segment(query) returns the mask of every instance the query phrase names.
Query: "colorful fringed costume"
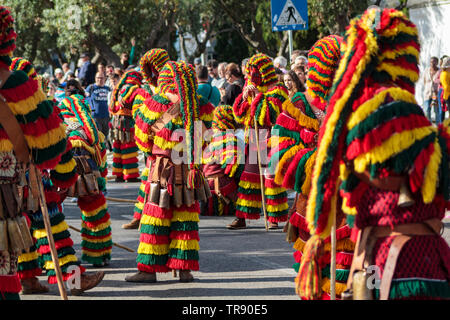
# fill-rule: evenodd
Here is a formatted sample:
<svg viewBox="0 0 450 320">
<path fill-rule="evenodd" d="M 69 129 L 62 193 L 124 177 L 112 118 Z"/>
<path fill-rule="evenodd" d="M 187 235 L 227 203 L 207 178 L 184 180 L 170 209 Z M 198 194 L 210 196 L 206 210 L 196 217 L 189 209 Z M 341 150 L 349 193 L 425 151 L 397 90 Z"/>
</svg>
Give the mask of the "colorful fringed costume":
<svg viewBox="0 0 450 320">
<path fill-rule="evenodd" d="M 57 191 L 57 188 L 66 189 L 75 183 L 77 177 L 76 168 L 76 163 L 72 156 L 70 143 L 67 143 L 67 147 L 58 164 L 52 171 L 43 170 L 43 174 L 42 181 L 52 229 L 55 230 L 54 237 L 64 282 L 72 275 L 66 271 L 72 265 L 81 265 L 76 257 L 69 231 L 62 210 L 61 204 L 64 200 Z M 47 270 L 48 282 L 52 284 L 57 282 L 42 214 L 36 198 L 32 201 L 28 200 L 26 209 L 31 225 L 31 232 L 36 242 L 29 252 L 21 254 L 18 259 L 18 274 L 22 282 L 27 279 L 31 279 L 40 275 L 43 269 Z M 11 66 L 11 71 L 22 70 L 32 79 L 37 81 L 38 77 L 32 64 L 27 60 L 23 58 L 13 58 Z M 33 196 L 27 188 L 27 198 Z M 84 267 L 80 267 L 81 275 L 84 271 Z M 54 104 L 54 109 L 59 110 Z"/>
<path fill-rule="evenodd" d="M 243 93 L 236 98 L 233 110 L 236 122 L 242 125 L 245 129 L 245 166 L 238 185 L 236 208 L 236 218 L 241 219 L 259 219 L 261 215 L 262 201 L 260 175 L 264 175 L 264 194 L 269 222 L 273 224 L 287 220 L 288 207 L 286 190 L 276 185 L 273 180 L 273 175 L 266 172 L 260 172 L 256 156 L 257 146 L 255 132 L 255 118 L 259 129 L 263 129 L 259 134 L 260 149 L 262 170 L 266 168 L 266 156 L 261 150 L 264 150 L 272 128 L 282 110 L 282 105 L 288 98 L 288 91 L 278 80 L 272 60 L 264 54 L 257 54 L 249 59 L 247 66 L 247 72 L 249 76 L 246 87 L 254 86 L 257 90 L 256 96 L 244 99 L 245 87 Z"/>
<path fill-rule="evenodd" d="M 199 269 L 198 256 L 199 244 L 198 225 L 200 209 L 197 194 L 205 185 L 198 167 L 200 163 L 201 149 L 196 138 L 198 127 L 196 123 L 202 119 L 202 112 L 196 91 L 197 84 L 193 67 L 183 62 L 166 62 L 159 75 L 158 81 L 157 94 L 146 99 L 135 113 L 137 139 L 138 147 L 150 157 L 148 163 L 149 177 L 145 187 L 146 202 L 144 206 L 140 231 L 140 243 L 138 248 L 137 267 L 139 271 L 135 276 L 125 278 L 127 281 L 138 282 L 142 274 L 154 274 L 158 272 L 167 272 L 172 269 L 189 271 Z M 169 94 L 178 96 L 178 102 L 174 103 L 168 98 Z M 178 151 L 182 151 L 182 157 L 177 159 Z M 202 107 L 209 110 L 214 107 L 210 105 Z M 169 112 L 173 116 L 164 121 Z M 180 135 L 184 135 L 183 143 L 180 143 Z M 176 106 L 179 106 L 179 111 L 172 112 Z M 158 128 L 153 127 L 159 123 Z"/>
<path fill-rule="evenodd" d="M 78 198 L 78 205 L 81 211 L 82 260 L 95 265 L 100 265 L 107 264 L 111 258 L 112 240 L 111 235 L 110 218 L 106 201 L 103 192 L 106 186 L 105 176 L 107 175 L 105 136 L 98 130 L 91 114 L 89 105 L 83 96 L 76 94 L 62 100 L 59 105 L 62 115 L 67 126 L 68 135 L 72 148 L 74 157 L 77 161 L 77 170 L 80 175 L 84 175 L 93 172 L 96 178 L 99 191 L 98 193 L 79 193 Z"/>
<path fill-rule="evenodd" d="M 339 204 L 336 200 L 339 195 L 342 199 L 342 209 L 347 215 L 347 221 L 359 230 L 356 249 L 352 267 L 356 271 L 362 270 L 366 264 L 378 267 L 381 284 L 373 290 L 374 297 L 384 299 L 411 299 L 450 298 L 450 250 L 446 242 L 439 234 L 449 197 L 448 163 L 450 140 L 448 121 L 438 127 L 431 124 L 414 98 L 414 82 L 418 80 L 419 45 L 416 26 L 407 19 L 403 13 L 395 10 L 371 8 L 350 23 L 341 49 L 343 53 L 336 75 L 325 122 L 319 133 L 319 143 L 310 196 L 308 200 L 306 220 L 313 236 L 306 245 L 298 276 L 300 281 L 297 288 L 302 296 L 314 297 L 320 295 L 320 288 L 316 285 L 319 277 L 316 266 L 322 240 L 329 235 L 334 214 Z M 348 288 L 352 288 L 353 272 L 349 275 Z M 410 201 L 405 202 L 409 192 Z"/>
<path fill-rule="evenodd" d="M 47 100 L 36 79 L 29 78 L 24 71 L 13 71 L 0 85 L 0 94 L 5 98 L 11 114 L 15 117 L 23 133 L 29 152 L 32 163 L 40 170 L 52 169 L 61 161 L 61 157 L 66 149 L 67 141 L 64 126 L 56 108 Z M 26 205 L 27 197 L 24 191 L 23 198 L 13 196 L 19 194 L 19 187 L 26 187 L 25 172 L 21 170 L 15 152 L 15 148 L 3 125 L 0 129 L 0 161 L 1 165 L 0 176 L 1 197 L 0 238 L 0 299 L 18 299 L 21 286 L 17 270 L 18 257 L 24 250 L 29 252 L 33 242 L 28 228 L 14 231 L 10 228 L 4 229 L 12 220 L 19 221 L 23 217 L 21 209 Z M 12 61 L 10 57 L 15 48 L 16 35 L 13 28 L 14 21 L 6 7 L 0 6 L 0 68 L 8 71 Z M 19 238 L 30 241 L 18 242 Z"/>
<path fill-rule="evenodd" d="M 203 157 L 204 164 L 203 171 L 209 183 L 212 194 L 201 213 L 203 215 L 220 215 L 235 215 L 235 205 L 237 194 L 237 186 L 244 164 L 243 146 L 239 145 L 238 139 L 235 134 L 237 127 L 234 121 L 232 106 L 226 105 L 220 105 L 214 111 L 214 115 L 211 140 L 204 152 Z"/>
<path fill-rule="evenodd" d="M 120 81 L 114 89 L 112 95 L 109 110 L 111 116 L 110 125 L 110 130 L 113 143 L 113 174 L 117 180 L 134 181 L 139 177 L 138 158 L 138 149 L 135 142 L 134 127 L 134 120 L 132 114 L 132 109 L 133 101 L 142 85 L 142 76 L 140 72 L 134 70 L 130 70 L 123 75 Z"/>
<path fill-rule="evenodd" d="M 158 49 L 151 49 L 143 55 L 140 61 L 140 65 L 141 73 L 146 84 L 141 85 L 139 89 L 135 90 L 135 95 L 130 97 L 129 100 L 132 105 L 133 120 L 137 110 L 142 103 L 153 94 L 152 88 L 157 87 L 157 79 L 162 68 L 164 67 L 165 63 L 169 61 L 169 56 L 166 50 L 157 48 Z M 141 173 L 141 184 L 138 193 L 137 202 L 134 208 L 133 221 L 129 224 L 136 225 L 141 218 L 144 204 L 145 192 L 145 185 L 148 179 L 148 164 Z M 142 132 L 138 131 L 138 135 L 142 136 Z M 137 130 L 140 130 L 137 126 Z"/>
<path fill-rule="evenodd" d="M 318 40 L 312 47 L 308 55 L 308 76 L 307 81 L 308 91 L 304 93 L 297 93 L 283 104 L 283 111 L 278 118 L 276 124 L 272 130 L 272 136 L 269 144 L 271 148 L 270 165 L 275 170 L 275 183 L 287 189 L 295 190 L 297 194 L 292 213 L 289 219 L 290 228 L 290 234 L 294 234 L 290 240 L 294 242 L 295 256 L 294 270 L 298 271 L 305 243 L 310 238 L 309 229 L 305 220 L 306 202 L 310 191 L 312 172 L 317 153 L 317 141 L 321 120 L 321 115 L 326 112 L 327 100 L 340 57 L 340 45 L 342 37 L 331 35 Z M 346 224 L 342 211 L 339 215 L 337 235 L 337 271 L 339 275 L 337 283 L 337 299 L 345 289 L 348 273 L 351 265 L 354 246 L 350 239 L 350 229 Z M 320 299 L 330 300 L 330 244 L 325 249 L 325 254 L 320 263 L 321 272 L 324 276 L 320 285 L 325 290 Z M 330 238 L 326 238 L 326 242 L 330 242 Z"/>
</svg>

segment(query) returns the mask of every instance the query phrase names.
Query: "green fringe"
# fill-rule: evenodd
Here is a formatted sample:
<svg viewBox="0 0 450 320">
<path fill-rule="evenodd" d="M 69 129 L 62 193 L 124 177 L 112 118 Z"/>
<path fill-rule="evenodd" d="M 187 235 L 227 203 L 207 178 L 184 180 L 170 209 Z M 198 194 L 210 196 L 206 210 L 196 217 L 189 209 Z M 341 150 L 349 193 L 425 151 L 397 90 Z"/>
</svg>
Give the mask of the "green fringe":
<svg viewBox="0 0 450 320">
<path fill-rule="evenodd" d="M 141 224 L 141 226 L 140 233 L 158 235 L 162 235 L 169 236 L 171 228 L 170 227 L 160 226 L 155 226 L 151 225 Z"/>
<path fill-rule="evenodd" d="M 138 254 L 136 261 L 145 265 L 166 265 L 168 260 L 168 255 L 163 255 L 143 254 Z"/>
<path fill-rule="evenodd" d="M 61 266 L 61 272 L 64 273 L 62 274 L 67 273 L 68 268 L 73 265 L 79 266 L 81 265 L 80 261 L 73 262 L 71 261 Z M 46 275 L 49 276 L 56 276 L 56 273 L 54 269 L 50 269 L 46 271 Z"/>
<path fill-rule="evenodd" d="M 17 270 L 20 271 L 24 271 L 28 270 L 39 269 L 40 267 L 37 259 L 29 261 L 18 263 Z"/>
<path fill-rule="evenodd" d="M 170 249 L 168 256 L 171 258 L 173 258 L 183 260 L 199 260 L 199 256 L 198 251 L 194 250 L 186 250 L 174 249 Z"/>
<path fill-rule="evenodd" d="M 75 255 L 75 252 L 73 248 L 71 247 L 65 247 L 57 250 L 58 256 L 58 258 L 62 258 L 69 255 Z M 44 254 L 43 256 L 42 254 L 42 259 L 45 261 L 52 261 L 52 258 L 51 254 Z"/>
<path fill-rule="evenodd" d="M 112 246 L 113 244 L 112 240 L 107 241 L 105 242 L 97 243 L 90 242 L 86 240 L 82 240 L 81 245 L 82 248 L 98 250 L 99 249 L 104 249 Z"/>
<path fill-rule="evenodd" d="M 100 264 L 105 260 L 111 260 L 111 255 L 112 254 L 108 253 L 98 257 L 93 257 L 86 255 L 88 254 L 83 254 L 81 259 L 86 262 L 88 263 L 95 264 Z"/>
<path fill-rule="evenodd" d="M 4 292 L 0 292 L 0 301 L 21 301 L 19 293 L 12 293 Z"/>
<path fill-rule="evenodd" d="M 99 211 L 97 215 L 88 217 L 83 215 L 82 216 L 82 220 L 86 222 L 91 222 L 96 221 L 104 217 L 107 213 L 108 212 L 107 209 L 101 209 L 103 210 Z"/>
<path fill-rule="evenodd" d="M 176 222 L 172 222 L 171 226 L 171 230 L 176 231 L 199 231 L 198 222 L 188 221 L 183 222 L 177 221 Z"/>
<path fill-rule="evenodd" d="M 88 229 L 84 228 L 81 229 L 81 233 L 84 234 L 91 236 L 95 236 L 100 237 L 108 235 L 110 232 L 111 234 L 111 227 L 108 227 L 103 230 L 94 232 Z"/>
<path fill-rule="evenodd" d="M 63 239 L 70 238 L 70 234 L 68 230 L 65 230 L 65 231 L 55 234 L 53 234 L 53 239 L 54 237 L 55 242 Z M 43 237 L 45 238 L 38 239 L 36 242 L 36 246 L 39 247 L 44 245 L 48 245 L 48 241 L 47 237 Z"/>
<path fill-rule="evenodd" d="M 347 282 L 347 281 L 350 271 L 349 269 L 336 269 L 336 281 L 341 282 Z M 326 265 L 322 270 L 322 277 L 324 277 L 331 278 L 330 267 L 330 265 Z"/>
<path fill-rule="evenodd" d="M 446 281 L 433 281 L 420 279 L 408 280 L 401 280 L 393 279 L 391 285 L 389 299 L 394 299 L 407 298 L 416 296 L 421 297 L 432 297 L 450 299 L 450 284 Z M 375 298 L 378 299 L 379 297 L 379 290 L 375 288 Z"/>
</svg>

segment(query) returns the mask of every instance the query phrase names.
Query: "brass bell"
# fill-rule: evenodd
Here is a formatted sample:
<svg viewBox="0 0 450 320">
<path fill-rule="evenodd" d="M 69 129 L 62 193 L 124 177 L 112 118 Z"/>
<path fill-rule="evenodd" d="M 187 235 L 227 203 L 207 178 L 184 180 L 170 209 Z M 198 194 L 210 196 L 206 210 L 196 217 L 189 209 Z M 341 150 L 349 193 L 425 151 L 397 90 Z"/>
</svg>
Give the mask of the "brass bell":
<svg viewBox="0 0 450 320">
<path fill-rule="evenodd" d="M 405 183 L 402 183 L 401 187 L 400 188 L 398 201 L 397 206 L 402 207 L 407 207 L 413 205 L 415 202 L 411 193 L 409 189 Z"/>
</svg>

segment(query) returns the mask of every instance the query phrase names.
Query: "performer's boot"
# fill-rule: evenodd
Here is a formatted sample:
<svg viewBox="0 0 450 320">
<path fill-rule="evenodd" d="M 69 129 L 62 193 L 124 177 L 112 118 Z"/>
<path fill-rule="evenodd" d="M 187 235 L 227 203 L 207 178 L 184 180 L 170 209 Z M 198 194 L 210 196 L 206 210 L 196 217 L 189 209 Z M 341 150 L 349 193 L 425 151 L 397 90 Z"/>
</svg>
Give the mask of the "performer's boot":
<svg viewBox="0 0 450 320">
<path fill-rule="evenodd" d="M 236 218 L 231 224 L 227 225 L 227 228 L 230 229 L 245 229 L 246 227 L 246 223 L 244 218 Z"/>
<path fill-rule="evenodd" d="M 135 218 L 133 218 L 133 220 L 126 224 L 123 224 L 122 227 L 124 229 L 137 229 L 139 228 L 140 220 Z"/>
<path fill-rule="evenodd" d="M 179 270 L 180 283 L 181 282 L 192 282 L 194 279 L 193 275 L 192 275 L 190 270 Z"/>
<path fill-rule="evenodd" d="M 274 222 L 270 222 L 268 228 L 269 229 L 278 229 L 278 223 Z"/>
<path fill-rule="evenodd" d="M 36 294 L 45 293 L 49 291 L 48 287 L 40 283 L 40 282 L 37 277 L 33 277 L 31 278 L 23 279 L 21 280 L 22 290 L 22 294 L 26 295 L 29 294 Z"/>
<path fill-rule="evenodd" d="M 101 271 L 91 274 L 82 274 L 81 277 L 81 283 L 80 288 L 71 289 L 71 294 L 75 296 L 80 296 L 83 292 L 93 288 L 99 284 L 102 280 L 104 276 L 105 273 L 102 271 Z"/>
<path fill-rule="evenodd" d="M 151 283 L 155 283 L 157 281 L 156 278 L 156 273 L 151 273 L 140 271 L 137 272 L 137 273 L 131 276 L 127 276 L 124 281 L 131 282 Z"/>
</svg>

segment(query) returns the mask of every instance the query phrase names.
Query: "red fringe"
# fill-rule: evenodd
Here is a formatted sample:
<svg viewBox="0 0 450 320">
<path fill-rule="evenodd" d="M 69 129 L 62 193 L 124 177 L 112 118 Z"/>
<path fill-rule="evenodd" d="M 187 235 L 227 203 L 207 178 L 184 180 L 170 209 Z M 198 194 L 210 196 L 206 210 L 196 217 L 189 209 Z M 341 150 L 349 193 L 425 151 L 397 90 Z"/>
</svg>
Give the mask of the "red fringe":
<svg viewBox="0 0 450 320">
<path fill-rule="evenodd" d="M 286 214 L 282 214 L 284 215 L 276 216 L 269 216 L 268 218 L 268 222 L 271 223 L 275 223 L 286 222 L 288 219 L 288 215 Z"/>
<path fill-rule="evenodd" d="M 142 215 L 142 214 L 136 211 L 135 211 L 133 215 L 133 218 L 139 220 L 141 219 Z"/>
<path fill-rule="evenodd" d="M 67 239 L 63 239 L 56 241 L 55 242 L 55 246 L 56 250 L 59 250 L 66 247 L 71 247 L 73 246 L 73 242 L 71 238 L 65 238 Z M 42 255 L 51 253 L 50 252 L 50 246 L 48 245 L 41 245 L 37 251 Z"/>
<path fill-rule="evenodd" d="M 274 199 L 266 199 L 266 204 L 269 205 L 279 205 L 285 203 L 287 203 L 287 197 L 282 197 L 284 198 Z"/>
<path fill-rule="evenodd" d="M 239 199 L 247 200 L 252 201 L 261 201 L 261 194 L 245 194 L 238 192 L 238 195 L 237 195 Z"/>
<path fill-rule="evenodd" d="M 181 270 L 189 270 L 198 271 L 199 269 L 199 264 L 197 260 L 182 260 L 173 258 L 169 258 L 167 264 L 167 265 L 170 269 Z"/>
<path fill-rule="evenodd" d="M 51 284 L 57 284 L 57 279 L 56 275 L 53 275 L 48 277 L 48 283 Z M 69 279 L 73 273 L 71 274 L 65 272 L 62 274 L 63 280 L 64 281 L 70 280 Z M 80 271 L 80 275 L 84 273 L 85 273 L 86 270 L 84 266 L 79 265 Z"/>
<path fill-rule="evenodd" d="M 169 244 L 169 237 L 167 236 L 142 233 L 140 235 L 140 241 L 141 243 L 152 244 Z"/>
<path fill-rule="evenodd" d="M 96 253 L 105 251 L 109 250 L 110 251 L 112 250 L 112 246 L 108 246 L 110 247 L 106 247 L 101 249 L 96 249 L 86 248 L 84 247 L 81 249 L 87 253 L 90 252 Z"/>
<path fill-rule="evenodd" d="M 172 209 L 164 209 L 155 204 L 151 203 L 152 202 L 147 202 L 144 207 L 143 212 L 143 214 L 149 216 L 158 218 L 163 219 L 172 219 L 173 215 L 173 213 Z"/>
<path fill-rule="evenodd" d="M 91 196 L 79 197 L 77 202 L 80 209 L 87 212 L 90 212 L 106 204 L 106 200 L 104 196 L 102 195 L 95 195 Z"/>
<path fill-rule="evenodd" d="M 110 216 L 109 213 L 106 213 L 101 219 L 94 221 L 90 222 L 84 221 L 85 224 L 87 228 L 95 228 L 97 226 L 110 220 Z"/>
<path fill-rule="evenodd" d="M 427 165 L 434 151 L 434 144 L 430 142 L 430 145 L 418 155 L 414 162 L 414 166 L 412 171 L 409 176 L 409 179 L 411 190 L 414 193 L 418 191 L 422 185 L 424 177 L 424 172 Z"/>
<path fill-rule="evenodd" d="M 111 236 L 111 232 L 103 236 L 92 236 L 94 235 L 83 234 L 83 237 L 89 240 L 98 240 L 105 239 Z"/>
<path fill-rule="evenodd" d="M 30 279 L 41 275 L 42 273 L 42 269 L 38 268 L 36 268 L 29 270 L 17 271 L 17 275 L 18 274 L 20 280 Z"/>
<path fill-rule="evenodd" d="M 15 293 L 19 293 L 22 289 L 20 281 L 18 274 L 13 274 L 15 275 L 10 275 L 0 276 L 0 292 Z"/>
<path fill-rule="evenodd" d="M 13 102 L 17 103 L 18 102 L 26 99 L 34 95 L 38 89 L 39 85 L 37 80 L 34 80 L 30 78 L 27 81 L 13 88 L 7 88 L 9 89 L 4 88 L 4 87 L 0 90 L 2 95 L 5 97 L 8 102 Z"/>
<path fill-rule="evenodd" d="M 199 232 L 197 231 L 171 231 L 170 235 L 170 239 L 185 240 L 195 240 L 200 241 L 199 234 Z"/>
<path fill-rule="evenodd" d="M 305 232 L 309 233 L 309 230 L 308 225 L 305 218 L 300 214 L 298 212 L 294 212 L 291 216 L 289 222 L 294 226 L 301 230 L 305 231 Z"/>
<path fill-rule="evenodd" d="M 172 269 L 170 269 L 165 265 L 147 265 L 140 263 L 138 263 L 137 268 L 140 271 L 150 273 L 163 273 L 168 272 Z"/>
</svg>

